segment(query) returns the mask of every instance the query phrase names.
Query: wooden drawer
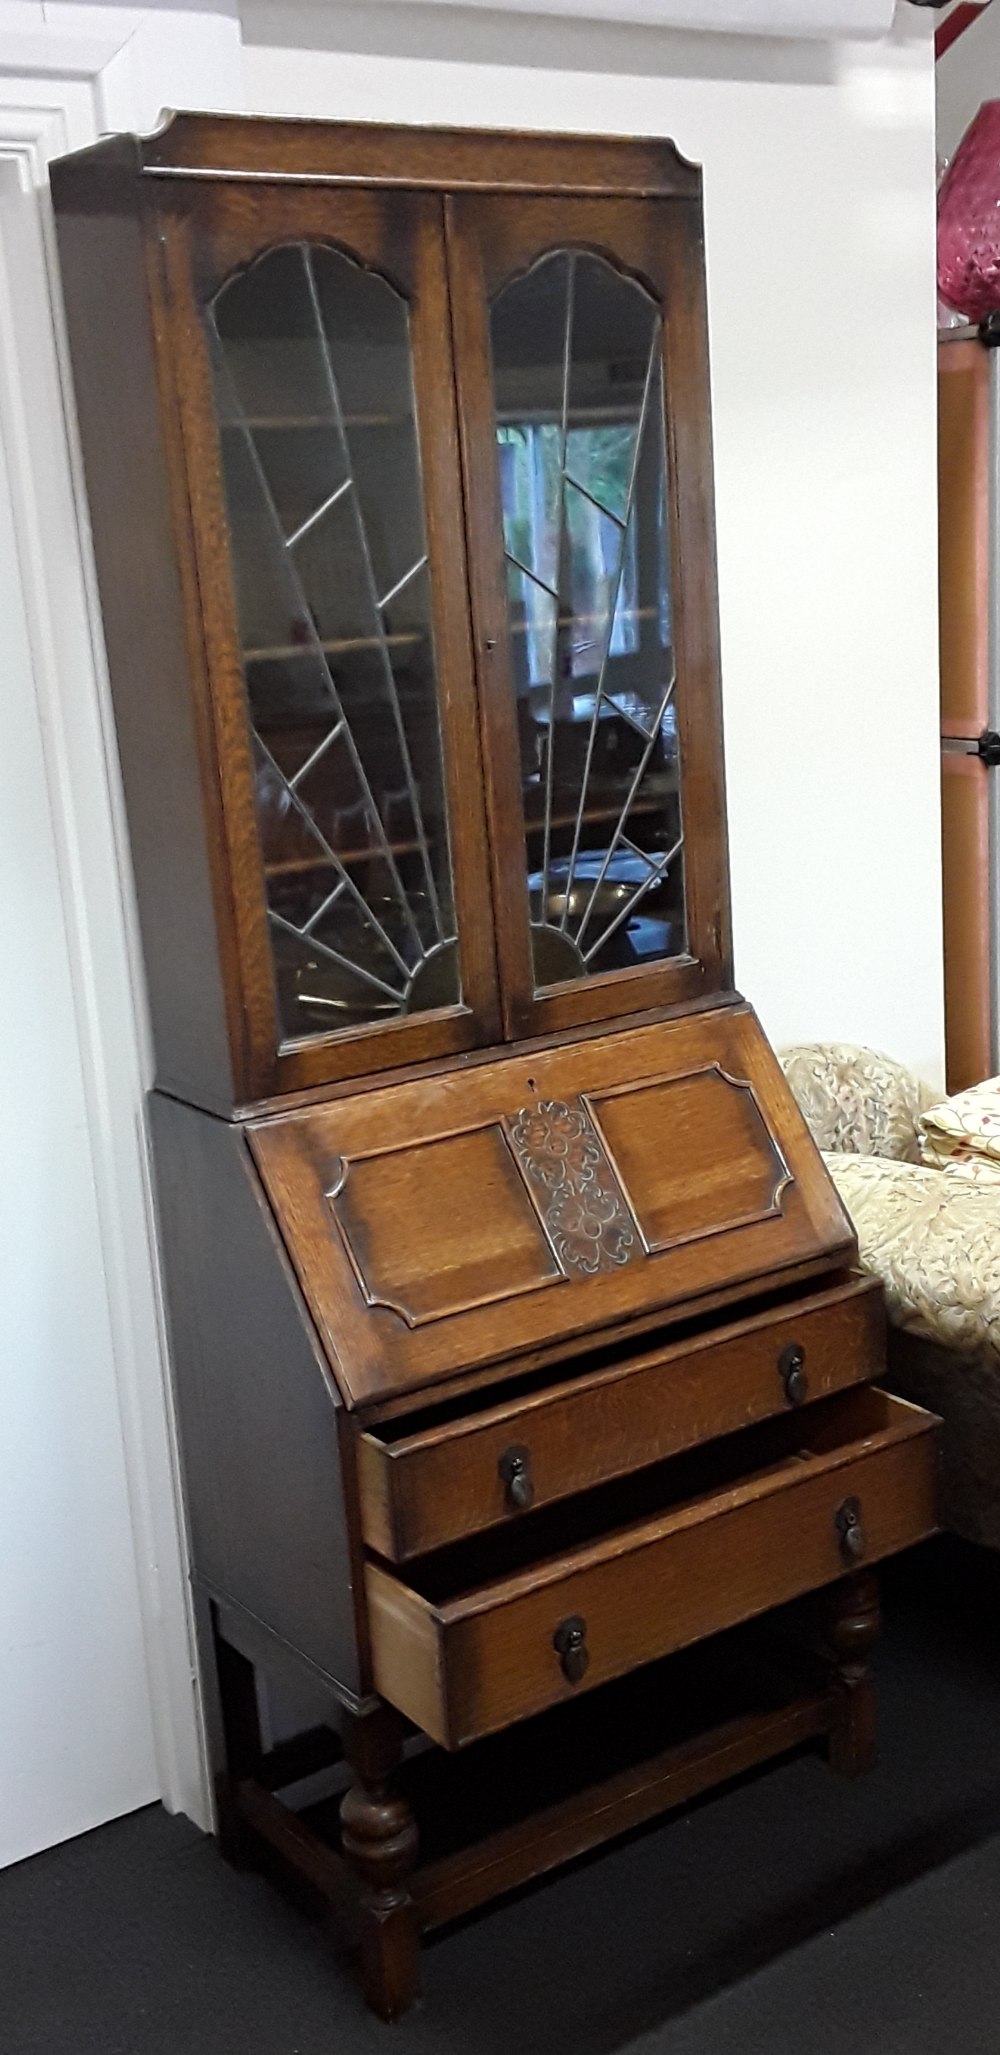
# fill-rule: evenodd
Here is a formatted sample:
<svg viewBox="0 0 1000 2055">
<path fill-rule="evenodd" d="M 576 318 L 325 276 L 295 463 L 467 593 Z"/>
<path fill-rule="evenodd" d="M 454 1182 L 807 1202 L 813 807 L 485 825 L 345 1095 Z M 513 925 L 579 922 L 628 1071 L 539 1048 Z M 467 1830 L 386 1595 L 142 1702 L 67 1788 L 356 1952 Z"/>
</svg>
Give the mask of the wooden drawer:
<svg viewBox="0 0 1000 2055">
<path fill-rule="evenodd" d="M 668 1508 L 526 1565 L 509 1546 L 499 1572 L 469 1583 L 477 1547 L 450 1551 L 405 1583 L 376 1563 L 366 1565 L 375 1687 L 440 1744 L 453 1749 L 835 1579 L 850 1569 L 897 1551 L 934 1531 L 936 1417 L 876 1389 L 865 1388 L 736 1438 L 713 1451 L 663 1467 L 664 1489 L 682 1488 Z M 844 1506 L 857 1501 L 862 1544 L 852 1553 L 844 1534 Z M 586 1668 L 559 1651 L 575 1627 L 583 1632 Z M 733 1473 L 741 1449 L 757 1461 L 752 1474 Z M 529 1522 L 504 1541 L 527 1541 Z M 703 1488 L 687 1496 L 700 1463 Z M 636 1498 L 640 1479 L 617 1489 Z M 573 1528 L 565 1508 L 557 1519 Z"/>
<path fill-rule="evenodd" d="M 394 1425 L 361 1434 L 357 1445 L 362 1531 L 368 1547 L 398 1563 L 516 1517 L 526 1509 L 519 1497 L 535 1509 L 787 1409 L 804 1396 L 811 1401 L 881 1374 L 884 1366 L 884 1318 L 880 1285 L 859 1277 L 835 1288 L 634 1356 L 586 1376 L 414 1433 Z M 787 1382 L 790 1350 L 802 1352 L 801 1381 Z M 521 1480 L 512 1493 L 510 1464 L 516 1459 Z"/>
</svg>

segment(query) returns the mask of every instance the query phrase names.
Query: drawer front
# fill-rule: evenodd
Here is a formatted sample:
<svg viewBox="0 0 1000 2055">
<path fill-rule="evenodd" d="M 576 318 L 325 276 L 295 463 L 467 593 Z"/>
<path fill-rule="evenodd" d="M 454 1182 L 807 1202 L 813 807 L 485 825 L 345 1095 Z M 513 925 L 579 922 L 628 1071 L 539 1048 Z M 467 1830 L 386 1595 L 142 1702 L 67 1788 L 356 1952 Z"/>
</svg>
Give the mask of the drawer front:
<svg viewBox="0 0 1000 2055">
<path fill-rule="evenodd" d="M 853 1568 L 898 1551 L 934 1531 L 936 1519 L 935 1417 L 878 1391 L 845 1397 L 846 1416 L 831 1438 L 827 1421 L 819 1444 L 738 1485 L 508 1579 L 445 1600 L 429 1598 L 373 1563 L 366 1570 L 376 1689 L 440 1743 L 454 1748 L 838 1578 Z M 850 1547 L 844 1508 L 856 1500 L 861 1531 Z"/>
<path fill-rule="evenodd" d="M 689 1340 L 649 1351 L 595 1374 L 394 1442 L 369 1431 L 357 1443 L 362 1532 L 368 1546 L 391 1561 L 403 1562 L 456 1540 L 772 1415 L 883 1374 L 885 1337 L 881 1288 L 874 1279 L 857 1280 Z"/>
</svg>

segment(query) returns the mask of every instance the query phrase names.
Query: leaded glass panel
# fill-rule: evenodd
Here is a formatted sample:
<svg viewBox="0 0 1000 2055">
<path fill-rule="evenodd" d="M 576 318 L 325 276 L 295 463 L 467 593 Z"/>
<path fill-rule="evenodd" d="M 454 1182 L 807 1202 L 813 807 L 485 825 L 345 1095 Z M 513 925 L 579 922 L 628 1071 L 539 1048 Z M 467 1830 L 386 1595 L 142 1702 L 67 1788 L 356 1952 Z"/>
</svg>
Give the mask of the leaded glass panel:
<svg viewBox="0 0 1000 2055">
<path fill-rule="evenodd" d="M 667 473 L 660 309 L 645 288 L 590 251 L 553 252 L 497 294 L 490 315 L 508 601 L 525 815 L 526 865 L 536 989 L 682 955 L 687 947 L 666 494 Z"/>
<path fill-rule="evenodd" d="M 458 1002 L 460 991 L 407 304 L 386 281 L 333 248 L 299 241 L 274 248 L 219 290 L 208 317 L 239 630 L 254 746 L 255 794 L 282 1038 L 293 1040 Z"/>
</svg>

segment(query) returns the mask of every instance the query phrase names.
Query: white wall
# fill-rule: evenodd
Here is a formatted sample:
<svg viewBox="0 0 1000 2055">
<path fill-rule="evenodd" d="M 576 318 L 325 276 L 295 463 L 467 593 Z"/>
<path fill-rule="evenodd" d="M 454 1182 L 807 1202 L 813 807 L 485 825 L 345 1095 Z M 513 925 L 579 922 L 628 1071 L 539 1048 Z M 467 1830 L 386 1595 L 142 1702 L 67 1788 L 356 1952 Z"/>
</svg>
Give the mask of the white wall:
<svg viewBox="0 0 1000 2055">
<path fill-rule="evenodd" d="M 950 159 L 967 126 L 984 100 L 1000 97 L 1000 0 L 993 0 L 993 4 L 984 8 L 982 14 L 954 43 L 937 66 L 938 151 L 941 158 Z"/>
<path fill-rule="evenodd" d="M 932 16 L 902 6 L 891 42 L 830 48 L 462 13 L 454 8 L 313 5 L 243 0 L 247 105 L 256 110 L 332 117 L 664 134 L 704 165 L 730 824 L 738 978 L 776 1041 L 839 1035 L 883 1046 L 939 1082 L 943 1074 L 936 646 L 934 186 Z"/>
</svg>

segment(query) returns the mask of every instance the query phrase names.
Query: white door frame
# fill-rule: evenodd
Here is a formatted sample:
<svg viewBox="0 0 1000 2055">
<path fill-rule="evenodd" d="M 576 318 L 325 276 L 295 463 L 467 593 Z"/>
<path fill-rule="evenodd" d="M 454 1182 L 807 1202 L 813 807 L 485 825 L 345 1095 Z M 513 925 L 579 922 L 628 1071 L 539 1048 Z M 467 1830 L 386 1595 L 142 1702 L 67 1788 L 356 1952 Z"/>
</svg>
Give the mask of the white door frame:
<svg viewBox="0 0 1000 2055">
<path fill-rule="evenodd" d="M 170 98 L 164 39 L 176 27 L 159 10 L 85 6 L 86 33 L 81 35 L 71 5 L 49 7 L 44 25 L 28 33 L 5 33 L 0 48 L 0 429 L 8 459 L 68 946 L 101 1233 L 157 1768 L 163 1802 L 208 1827 L 211 1819 L 163 1310 L 159 1287 L 143 1101 L 150 1074 L 149 1042 L 127 839 L 48 199 L 47 166 L 53 157 L 91 142 L 112 127 L 150 128 L 149 81 Z M 239 29 L 212 17 L 208 88 L 223 107 L 239 97 Z M 199 16 L 186 12 L 182 67 L 187 74 L 199 36 Z"/>
</svg>

